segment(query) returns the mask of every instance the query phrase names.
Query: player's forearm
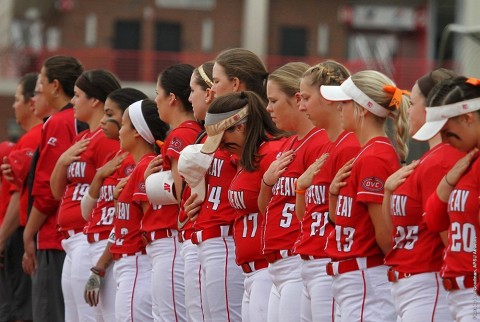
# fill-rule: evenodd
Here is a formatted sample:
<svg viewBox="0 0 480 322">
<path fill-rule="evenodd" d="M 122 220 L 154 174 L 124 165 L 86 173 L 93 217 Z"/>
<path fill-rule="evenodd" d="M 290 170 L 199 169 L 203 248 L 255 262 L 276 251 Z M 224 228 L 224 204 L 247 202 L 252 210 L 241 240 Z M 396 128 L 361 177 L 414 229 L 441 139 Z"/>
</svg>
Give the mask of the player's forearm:
<svg viewBox="0 0 480 322">
<path fill-rule="evenodd" d="M 257 201 L 259 209 L 262 214 L 265 214 L 266 209 L 271 199 L 272 195 L 272 187 L 266 185 L 262 179 L 261 187 Z"/>
<path fill-rule="evenodd" d="M 57 200 L 61 200 L 65 191 L 66 185 L 67 187 L 67 172 L 68 166 L 65 165 L 58 161 L 50 177 L 50 186 L 52 193 L 53 197 Z"/>
<path fill-rule="evenodd" d="M 33 206 L 25 228 L 23 236 L 24 242 L 27 241 L 31 241 L 42 226 L 47 219 L 47 215 L 44 214 L 34 207 Z"/>
<path fill-rule="evenodd" d="M 104 251 L 98 260 L 95 266 L 96 267 L 103 270 L 106 270 L 112 261 L 112 255 L 110 252 L 110 247 L 114 244 L 110 242 L 108 242 L 106 246 Z"/>
<path fill-rule="evenodd" d="M 391 223 L 390 205 L 391 193 L 390 191 L 385 190 L 382 205 L 382 213 L 387 223 Z M 391 227 L 386 227 L 391 229 L 392 227 L 392 225 L 389 226 Z"/>
<path fill-rule="evenodd" d="M 5 215 L 4 219 L 0 228 L 0 244 L 4 244 L 7 239 L 16 231 L 20 225 L 19 220 L 19 208 L 20 192 L 14 192 L 11 196 Z"/>
<path fill-rule="evenodd" d="M 306 208 L 305 199 L 305 195 L 303 194 L 298 194 L 297 192 L 296 197 L 296 199 L 295 212 L 298 219 L 300 221 L 302 220 L 305 213 L 305 206 Z"/>
<path fill-rule="evenodd" d="M 338 195 L 334 195 L 330 193 L 329 194 L 329 218 L 332 223 L 335 223 L 336 217 L 336 205 L 337 203 Z"/>
</svg>

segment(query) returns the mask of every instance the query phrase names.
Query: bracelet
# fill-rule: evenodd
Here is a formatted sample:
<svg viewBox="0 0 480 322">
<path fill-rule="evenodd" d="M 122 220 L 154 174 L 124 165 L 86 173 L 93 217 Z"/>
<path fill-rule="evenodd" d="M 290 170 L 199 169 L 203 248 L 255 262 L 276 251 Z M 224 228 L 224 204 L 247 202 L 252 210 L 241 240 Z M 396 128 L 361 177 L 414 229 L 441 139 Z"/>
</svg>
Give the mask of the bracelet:
<svg viewBox="0 0 480 322">
<path fill-rule="evenodd" d="M 306 191 L 307 190 L 295 190 L 295 193 L 299 195 L 304 195 Z"/>
<path fill-rule="evenodd" d="M 97 267 L 93 267 L 89 270 L 92 272 L 97 275 L 101 277 L 104 277 L 105 275 L 105 270 L 103 269 L 101 269 Z"/>
<path fill-rule="evenodd" d="M 447 184 L 448 185 L 453 188 L 456 186 L 454 185 L 452 185 L 447 179 L 448 172 L 444 177 L 444 179 Z"/>
<path fill-rule="evenodd" d="M 265 182 L 264 177 L 262 177 L 262 181 L 265 185 L 269 187 L 273 187 L 275 185 L 273 184 L 271 185 L 266 183 L 266 180 Z"/>
</svg>

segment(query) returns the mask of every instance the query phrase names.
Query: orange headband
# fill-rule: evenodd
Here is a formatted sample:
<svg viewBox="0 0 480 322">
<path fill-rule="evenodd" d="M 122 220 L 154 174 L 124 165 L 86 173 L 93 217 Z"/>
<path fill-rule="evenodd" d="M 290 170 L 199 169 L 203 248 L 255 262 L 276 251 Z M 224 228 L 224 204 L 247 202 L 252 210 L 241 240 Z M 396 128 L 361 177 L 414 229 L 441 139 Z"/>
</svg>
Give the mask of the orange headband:
<svg viewBox="0 0 480 322">
<path fill-rule="evenodd" d="M 392 85 L 387 85 L 382 88 L 385 92 L 393 94 L 392 98 L 388 106 L 389 110 L 393 107 L 396 109 L 398 109 L 400 105 L 401 101 L 401 96 L 405 94 L 410 95 L 410 91 L 402 90 Z"/>
<path fill-rule="evenodd" d="M 480 80 L 476 78 L 468 78 L 465 82 L 465 83 L 475 86 L 480 86 Z"/>
</svg>

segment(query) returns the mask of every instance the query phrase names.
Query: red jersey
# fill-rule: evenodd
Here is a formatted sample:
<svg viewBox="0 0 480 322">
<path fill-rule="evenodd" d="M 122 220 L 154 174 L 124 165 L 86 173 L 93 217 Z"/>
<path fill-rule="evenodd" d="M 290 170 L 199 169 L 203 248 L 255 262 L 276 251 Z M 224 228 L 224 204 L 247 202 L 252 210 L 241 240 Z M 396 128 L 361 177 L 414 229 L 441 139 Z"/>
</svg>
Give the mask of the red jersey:
<svg viewBox="0 0 480 322">
<path fill-rule="evenodd" d="M 67 169 L 67 185 L 61 203 L 58 214 L 58 223 L 60 231 L 64 231 L 83 228 L 86 223 L 81 213 L 80 203 L 84 195 L 88 190 L 98 168 L 105 164 L 119 148 L 119 142 L 108 138 L 104 135 L 102 129 L 100 128 L 93 132 L 87 130 L 81 133 L 75 138 L 73 144 L 83 139 L 90 139 L 90 142 L 78 161 L 72 162 Z"/>
<path fill-rule="evenodd" d="M 115 244 L 111 245 L 110 252 L 113 254 L 130 254 L 145 250 L 145 246 L 142 240 L 141 226 L 141 222 L 144 215 L 141 202 L 149 202 L 146 194 L 144 174 L 149 162 L 156 156 L 152 153 L 148 153 L 142 157 L 131 174 L 127 183 L 118 198 L 114 222 L 115 238 Z"/>
<path fill-rule="evenodd" d="M 383 204 L 384 186 L 386 179 L 400 167 L 397 155 L 394 148 L 387 137 L 375 137 L 366 143 L 354 161 L 350 176 L 345 181 L 347 185 L 340 189 L 336 208 L 335 230 L 329 236 L 327 240 L 326 252 L 333 260 L 342 260 L 352 258 L 384 255 L 376 242 L 375 230 L 368 211 L 368 203 Z"/>
<path fill-rule="evenodd" d="M 298 177 L 325 151 L 329 148 L 330 143 L 326 131 L 322 129 L 314 128 L 305 137 L 299 140 L 297 136 L 293 136 L 286 140 L 281 150 L 284 151 L 295 150 L 294 158 L 285 171 L 272 188 L 272 197 L 266 209 L 265 214 L 264 236 L 263 253 L 266 254 L 278 250 L 292 250 L 300 232 L 300 224 L 295 213 L 295 208 L 296 198 L 294 184 Z"/>
<path fill-rule="evenodd" d="M 105 178 L 100 189 L 99 197 L 96 205 L 89 217 L 85 231 L 88 234 L 98 233 L 107 231 L 110 232 L 113 227 L 113 223 L 115 212 L 113 193 L 116 186 L 121 179 L 130 175 L 135 167 L 135 163 L 132 156 L 129 153 L 119 168 L 109 177 Z"/>
<path fill-rule="evenodd" d="M 236 262 L 240 265 L 246 262 L 250 262 L 263 259 L 261 236 L 263 231 L 264 222 L 263 217 L 258 208 L 258 195 L 260 190 L 262 177 L 281 150 L 286 139 L 279 139 L 281 140 L 268 141 L 261 144 L 258 150 L 258 154 L 261 158 L 257 170 L 251 172 L 240 168 L 232 181 L 228 193 L 229 200 L 231 207 L 235 209 L 236 214 L 233 237 L 235 242 Z"/>
<path fill-rule="evenodd" d="M 3 221 L 10 199 L 10 192 L 12 184 L 8 180 L 4 179 L 3 175 L 4 174 L 0 173 L 0 225 Z M 2 141 L 0 148 L 0 164 L 3 163 L 3 158 L 9 155 L 11 151 L 13 151 L 15 147 L 15 143 L 7 141 Z"/>
<path fill-rule="evenodd" d="M 439 144 L 425 154 L 422 158 L 412 174 L 392 194 L 390 200 L 390 213 L 392 217 L 393 225 L 394 246 L 386 256 L 386 264 L 393 267 L 396 271 L 408 273 L 439 272 L 442 265 L 442 257 L 444 246 L 439 234 L 428 229 L 423 219 L 427 198 L 436 191 L 437 185 L 443 177 L 464 154 L 447 144 Z"/>
<path fill-rule="evenodd" d="M 30 149 L 33 151 L 37 149 L 39 145 L 41 140 L 42 130 L 43 124 L 38 124 L 32 128 L 21 137 L 18 142 L 14 150 L 19 150 Z M 26 225 L 28 213 L 28 190 L 24 183 L 27 181 L 28 171 L 26 171 L 26 176 L 22 178 L 16 178 L 20 180 L 21 186 L 11 185 L 10 192 L 20 192 L 19 210 L 19 214 L 20 224 L 23 228 Z M 22 167 L 29 168 L 32 160 L 27 164 L 22 164 Z"/>
<path fill-rule="evenodd" d="M 354 133 L 344 131 L 339 136 L 332 144 L 328 152 L 329 156 L 319 173 L 314 178 L 312 184 L 306 191 L 305 196 L 305 213 L 302 219 L 301 232 L 295 247 L 295 253 L 323 258 L 328 258 L 325 249 L 326 242 L 329 235 L 334 228 L 328 221 L 329 211 L 329 186 L 339 169 L 348 161 L 357 155 L 360 149 L 359 142 Z"/>
<path fill-rule="evenodd" d="M 50 249 L 55 249 L 62 250 L 61 241 L 64 236 L 57 231 L 57 212 L 59 205 L 59 201 L 55 200 L 50 189 L 50 176 L 58 159 L 71 145 L 74 139 L 77 135 L 77 123 L 74 117 L 74 112 L 70 105 L 53 115 L 44 123 L 41 140 L 39 147 L 39 158 L 36 164 L 35 177 L 32 190 L 33 206 L 48 217 L 40 229 L 37 235 L 37 247 L 39 250 Z"/>
<path fill-rule="evenodd" d="M 163 164 L 163 170 L 171 170 L 171 160 L 174 159 L 178 161 L 181 151 L 187 146 L 194 143 L 198 135 L 202 129 L 198 122 L 189 120 L 182 123 L 169 133 L 162 148 Z M 148 232 L 167 228 L 174 229 L 178 229 L 178 224 L 179 206 L 175 204 L 170 205 L 151 205 L 149 208 L 142 221 L 142 230 Z M 176 188 L 181 190 L 181 187 Z"/>
<path fill-rule="evenodd" d="M 448 232 L 448 244 L 445 250 L 444 259 L 444 263 L 441 272 L 441 277 L 454 277 L 468 275 L 472 275 L 476 266 L 476 273 L 480 273 L 478 258 L 474 264 L 474 254 L 477 259 L 477 251 L 479 248 L 479 241 L 477 236 L 480 236 L 479 223 L 480 170 L 480 159 L 477 158 L 466 173 L 461 178 L 450 195 L 448 202 L 448 213 L 450 220 L 450 226 Z"/>
<path fill-rule="evenodd" d="M 205 179 L 207 186 L 206 196 L 198 216 L 194 224 L 195 231 L 198 231 L 217 226 L 234 224 L 235 216 L 235 212 L 231 207 L 228 198 L 228 191 L 230 184 L 236 173 L 236 161 L 227 150 L 219 149 L 215 152 L 211 165 L 206 174 Z"/>
</svg>

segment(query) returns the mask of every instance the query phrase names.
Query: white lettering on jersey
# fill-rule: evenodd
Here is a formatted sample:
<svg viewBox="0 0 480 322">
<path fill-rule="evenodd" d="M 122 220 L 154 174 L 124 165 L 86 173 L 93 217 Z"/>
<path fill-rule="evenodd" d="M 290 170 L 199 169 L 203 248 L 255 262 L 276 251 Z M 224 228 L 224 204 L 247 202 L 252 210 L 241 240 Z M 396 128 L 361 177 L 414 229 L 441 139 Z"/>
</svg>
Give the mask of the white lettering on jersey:
<svg viewBox="0 0 480 322">
<path fill-rule="evenodd" d="M 48 145 L 56 146 L 57 140 L 58 139 L 54 137 L 50 137 L 47 142 Z"/>
<path fill-rule="evenodd" d="M 117 207 L 117 219 L 122 220 L 129 220 L 129 208 L 130 204 L 128 203 L 118 202 Z"/>
<path fill-rule="evenodd" d="M 406 216 L 406 211 L 405 209 L 407 200 L 407 196 L 397 195 L 392 195 L 391 200 L 391 214 L 394 216 Z"/>
<path fill-rule="evenodd" d="M 68 170 L 68 177 L 71 178 L 84 178 L 85 176 L 86 162 L 74 162 L 70 164 Z"/>
<path fill-rule="evenodd" d="M 229 190 L 229 201 L 232 208 L 239 209 L 246 209 L 246 206 L 244 200 L 244 192 L 242 191 L 235 191 Z"/>
<path fill-rule="evenodd" d="M 115 186 L 111 185 L 107 185 L 109 186 L 103 186 L 100 188 L 100 192 L 98 201 L 103 201 L 101 200 L 108 202 L 113 200 L 113 193 Z"/>
<path fill-rule="evenodd" d="M 336 215 L 338 216 L 347 217 L 351 217 L 351 212 L 353 200 L 353 198 L 345 196 L 339 195 L 338 198 L 337 202 Z"/>
<path fill-rule="evenodd" d="M 325 185 L 312 185 L 307 191 L 306 195 L 306 199 L 307 203 L 311 204 L 322 205 L 326 203 L 326 189 Z"/>
<path fill-rule="evenodd" d="M 454 189 L 450 195 L 448 205 L 449 211 L 451 211 L 464 212 L 466 203 L 469 193 L 469 191 L 465 190 L 460 190 Z"/>
<path fill-rule="evenodd" d="M 294 183 L 295 185 L 296 178 L 288 177 L 280 177 L 277 182 L 273 188 L 272 193 L 273 191 L 273 195 L 288 196 L 295 196 L 295 188 Z"/>
<path fill-rule="evenodd" d="M 214 158 L 211 165 L 209 169 L 209 175 L 217 177 L 220 177 L 221 172 L 224 161 L 220 159 Z"/>
</svg>

